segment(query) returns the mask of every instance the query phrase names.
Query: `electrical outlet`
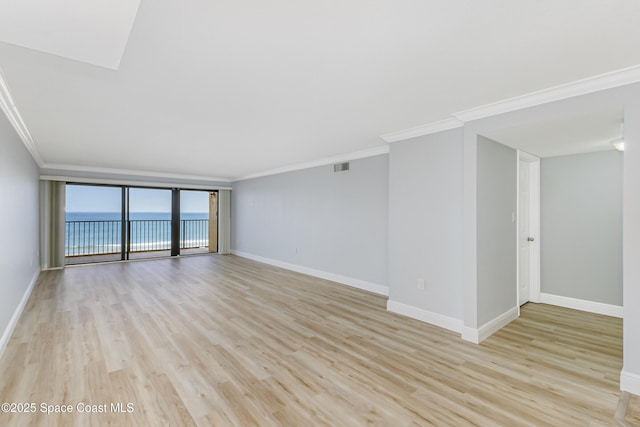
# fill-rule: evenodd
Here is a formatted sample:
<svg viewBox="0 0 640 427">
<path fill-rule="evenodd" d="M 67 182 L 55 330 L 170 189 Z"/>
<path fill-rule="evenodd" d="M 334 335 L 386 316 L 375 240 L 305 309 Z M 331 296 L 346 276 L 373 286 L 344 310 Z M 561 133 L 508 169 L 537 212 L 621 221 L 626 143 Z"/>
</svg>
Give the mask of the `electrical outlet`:
<svg viewBox="0 0 640 427">
<path fill-rule="evenodd" d="M 425 279 L 419 278 L 417 280 L 417 289 L 420 290 L 425 290 Z"/>
</svg>

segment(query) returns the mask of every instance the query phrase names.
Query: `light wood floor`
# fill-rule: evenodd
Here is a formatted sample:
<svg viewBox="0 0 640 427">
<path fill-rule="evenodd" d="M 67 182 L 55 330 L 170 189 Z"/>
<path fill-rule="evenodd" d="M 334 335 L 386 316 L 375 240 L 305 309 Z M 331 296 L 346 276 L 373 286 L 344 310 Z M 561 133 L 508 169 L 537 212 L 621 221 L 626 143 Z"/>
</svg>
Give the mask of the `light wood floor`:
<svg viewBox="0 0 640 427">
<path fill-rule="evenodd" d="M 224 426 L 308 426 L 543 425 L 564 426 L 611 425 L 618 397 L 621 362 L 621 320 L 543 305 L 526 304 L 519 318 L 480 345 L 463 342 L 457 334 L 385 311 L 385 297 L 235 257 L 215 255 L 69 268 L 62 271 L 43 272 L 0 364 L 0 402 L 74 404 L 74 413 L 62 415 L 26 414 L 0 414 L 1 426 L 41 425 Z M 95 404 L 134 403 L 134 413 L 78 414 L 75 408 L 78 402 Z"/>
</svg>

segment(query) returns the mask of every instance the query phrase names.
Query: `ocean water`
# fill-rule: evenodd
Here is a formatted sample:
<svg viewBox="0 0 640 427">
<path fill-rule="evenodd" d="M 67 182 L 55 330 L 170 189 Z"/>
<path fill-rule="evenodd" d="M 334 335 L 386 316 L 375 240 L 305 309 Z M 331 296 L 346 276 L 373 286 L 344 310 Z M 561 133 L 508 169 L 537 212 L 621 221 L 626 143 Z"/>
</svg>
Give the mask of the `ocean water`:
<svg viewBox="0 0 640 427">
<path fill-rule="evenodd" d="M 121 214 L 117 212 L 67 212 L 65 228 L 65 256 L 107 254 L 121 252 Z M 167 250 L 171 248 L 171 214 L 167 212 L 130 212 L 130 235 L 128 241 L 130 252 L 144 251 Z M 181 248 L 195 248 L 208 246 L 208 212 L 198 213 L 181 213 Z"/>
<path fill-rule="evenodd" d="M 66 221 L 86 221 L 109 220 L 120 220 L 121 216 L 121 212 L 66 212 Z M 130 212 L 130 220 L 171 220 L 171 212 Z M 192 219 L 208 219 L 208 213 L 206 212 L 198 213 L 188 212 L 186 213 L 181 213 L 181 219 L 189 220 Z"/>
</svg>

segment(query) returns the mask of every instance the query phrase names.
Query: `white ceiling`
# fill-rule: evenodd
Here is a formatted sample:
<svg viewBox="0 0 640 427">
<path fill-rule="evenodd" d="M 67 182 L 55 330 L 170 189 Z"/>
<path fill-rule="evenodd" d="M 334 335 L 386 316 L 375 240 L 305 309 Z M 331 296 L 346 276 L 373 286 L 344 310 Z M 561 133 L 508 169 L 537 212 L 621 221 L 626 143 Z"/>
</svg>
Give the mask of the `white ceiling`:
<svg viewBox="0 0 640 427">
<path fill-rule="evenodd" d="M 540 1 L 404 0 L 294 1 L 223 0 L 158 0 L 141 2 L 117 71 L 0 42 L 0 63 L 18 107 L 45 163 L 94 168 L 113 168 L 147 172 L 231 178 L 322 158 L 384 146 L 380 135 L 448 118 L 451 113 L 618 69 L 640 64 L 640 3 L 636 0 L 544 0 Z M 0 15 L 11 21 L 19 1 L 1 3 Z M 78 22 L 88 22 L 90 13 L 78 7 L 69 11 Z M 85 50 L 109 57 L 103 44 L 97 43 Z M 60 40 L 49 51 L 60 53 L 68 41 Z"/>
<path fill-rule="evenodd" d="M 484 136 L 508 146 L 533 154 L 539 157 L 550 157 L 589 152 L 615 150 L 610 141 L 623 137 L 621 123 L 622 125 L 625 110 L 621 107 L 617 109 L 576 116 L 563 117 L 553 120 L 484 132 Z"/>
<path fill-rule="evenodd" d="M 0 11 L 0 41 L 112 69 L 118 68 L 141 0 L 58 0 L 54 1 L 38 0 L 3 0 Z"/>
</svg>

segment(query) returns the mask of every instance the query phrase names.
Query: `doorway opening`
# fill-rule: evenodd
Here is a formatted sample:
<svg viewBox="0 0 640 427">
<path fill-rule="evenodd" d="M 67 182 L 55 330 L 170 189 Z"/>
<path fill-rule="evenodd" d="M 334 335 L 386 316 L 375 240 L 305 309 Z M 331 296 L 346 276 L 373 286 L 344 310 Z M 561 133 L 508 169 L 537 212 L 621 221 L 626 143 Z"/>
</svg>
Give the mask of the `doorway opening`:
<svg viewBox="0 0 640 427">
<path fill-rule="evenodd" d="M 517 243 L 516 307 L 530 301 L 622 317 L 622 153 L 616 151 L 615 143 L 623 138 L 624 107 L 612 104 L 577 113 L 568 112 L 558 117 L 523 122 L 515 126 L 483 130 L 481 135 L 517 150 L 517 172 L 515 179 L 518 184 L 517 225 L 515 236 Z"/>
<path fill-rule="evenodd" d="M 539 302 L 540 296 L 540 173 L 540 158 L 522 151 L 518 150 L 518 184 L 517 227 L 517 282 L 518 308 L 530 301 Z"/>
</svg>

